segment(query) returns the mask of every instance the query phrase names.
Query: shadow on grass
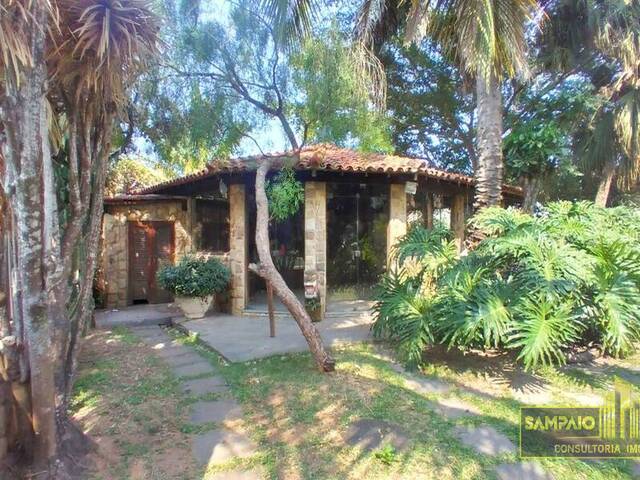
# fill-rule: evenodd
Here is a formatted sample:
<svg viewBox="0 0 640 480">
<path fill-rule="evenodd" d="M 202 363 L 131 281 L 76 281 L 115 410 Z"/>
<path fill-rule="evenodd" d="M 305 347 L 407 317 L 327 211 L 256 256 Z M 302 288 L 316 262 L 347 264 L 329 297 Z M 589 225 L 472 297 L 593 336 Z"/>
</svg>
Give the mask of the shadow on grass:
<svg viewBox="0 0 640 480">
<path fill-rule="evenodd" d="M 463 381 L 448 377 L 444 379 L 455 387 L 453 394 L 460 393 L 483 406 L 484 415 L 447 420 L 432 409 L 436 395 L 422 395 L 404 386 L 401 375 L 386 359 L 380 359 L 364 347 L 334 349 L 339 368 L 335 376 L 317 372 L 308 353 L 280 355 L 226 367 L 216 354 L 198 347 L 199 351 L 217 364 L 244 408 L 248 426 L 265 451 L 265 466 L 273 476 L 311 478 L 345 478 L 357 472 L 381 475 L 415 475 L 416 469 L 426 468 L 430 476 L 448 475 L 457 478 L 486 478 L 499 463 L 512 463 L 519 460 L 515 454 L 503 454 L 495 457 L 485 456 L 462 444 L 455 433 L 455 427 L 489 425 L 506 435 L 517 445 L 519 426 L 517 422 L 520 403 L 479 389 Z M 428 352 L 425 358 L 430 363 L 443 366 L 458 376 L 467 373 L 498 378 L 497 383 L 517 391 L 536 391 L 545 388 L 550 384 L 543 376 L 522 372 L 511 355 L 456 355 L 449 352 Z M 407 433 L 409 443 L 398 451 L 379 453 L 384 449 L 359 449 L 348 445 L 344 437 L 345 427 L 361 419 L 375 419 L 393 423 Z M 565 478 L 575 471 L 576 478 L 629 478 L 631 462 L 620 460 L 598 462 L 576 459 L 552 459 L 540 461 L 548 472 Z M 372 378 L 367 368 L 375 369 L 376 377 Z"/>
</svg>

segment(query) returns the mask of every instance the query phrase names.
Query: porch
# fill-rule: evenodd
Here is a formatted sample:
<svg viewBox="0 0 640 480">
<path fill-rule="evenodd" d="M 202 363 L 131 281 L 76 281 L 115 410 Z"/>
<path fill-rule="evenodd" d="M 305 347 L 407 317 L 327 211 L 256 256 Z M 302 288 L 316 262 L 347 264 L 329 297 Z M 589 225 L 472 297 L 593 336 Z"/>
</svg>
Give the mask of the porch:
<svg viewBox="0 0 640 480">
<path fill-rule="evenodd" d="M 241 362 L 276 355 L 308 351 L 308 346 L 297 324 L 289 314 L 279 309 L 275 317 L 276 337 L 269 337 L 269 316 L 258 311 L 254 314 L 247 312 L 240 316 L 220 313 L 214 313 L 197 320 L 186 320 L 171 303 L 158 305 L 137 305 L 118 310 L 104 310 L 96 312 L 96 323 L 98 328 L 107 329 L 118 327 L 130 328 L 160 324 L 167 325 L 171 324 L 189 333 L 198 335 L 201 341 L 231 362 Z M 322 339 L 327 347 L 335 347 L 340 345 L 372 340 L 370 329 L 372 318 L 368 310 L 347 310 L 347 304 L 329 306 L 327 316 L 323 321 L 315 324 L 320 332 Z"/>
<path fill-rule="evenodd" d="M 302 148 L 293 167 L 297 178 L 304 186 L 304 202 L 299 212 L 286 222 L 270 225 L 270 248 L 274 262 L 291 288 L 301 290 L 306 283 L 314 285 L 323 311 L 327 316 L 366 309 L 378 279 L 390 266 L 394 244 L 404 235 L 410 222 L 422 222 L 428 229 L 439 223 L 449 226 L 459 247 L 463 247 L 465 226 L 473 195 L 473 179 L 463 175 L 431 169 L 424 160 L 355 152 L 329 145 L 315 145 Z M 255 243 L 255 169 L 260 157 L 246 157 L 212 164 L 203 171 L 147 188 L 133 194 L 105 200 L 102 261 L 98 284 L 102 291 L 108 308 L 167 300 L 155 282 L 157 267 L 164 261 L 175 261 L 188 252 L 217 257 L 231 269 L 231 281 L 228 299 L 218 308 L 237 317 L 266 314 L 265 282 L 249 272 L 248 264 L 258 261 Z M 517 202 L 519 197 L 517 189 L 505 186 L 505 203 Z"/>
</svg>

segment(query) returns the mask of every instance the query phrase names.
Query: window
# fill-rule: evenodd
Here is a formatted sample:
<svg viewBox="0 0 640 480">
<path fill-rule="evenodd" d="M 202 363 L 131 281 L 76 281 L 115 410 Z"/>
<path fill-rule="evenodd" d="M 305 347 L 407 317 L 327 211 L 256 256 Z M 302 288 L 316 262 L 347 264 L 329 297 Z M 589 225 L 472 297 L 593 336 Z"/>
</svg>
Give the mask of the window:
<svg viewBox="0 0 640 480">
<path fill-rule="evenodd" d="M 198 199 L 196 202 L 196 220 L 198 236 L 198 240 L 197 244 L 200 250 L 215 252 L 225 252 L 229 251 L 229 234 L 230 230 L 229 219 L 229 205 L 228 201 L 222 200 L 208 200 Z"/>
</svg>

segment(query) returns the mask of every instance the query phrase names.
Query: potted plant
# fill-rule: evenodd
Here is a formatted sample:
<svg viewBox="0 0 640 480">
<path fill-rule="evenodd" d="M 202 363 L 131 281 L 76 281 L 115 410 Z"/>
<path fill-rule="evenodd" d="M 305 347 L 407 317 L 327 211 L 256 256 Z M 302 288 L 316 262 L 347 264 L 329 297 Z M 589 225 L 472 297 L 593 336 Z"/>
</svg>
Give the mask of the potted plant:
<svg viewBox="0 0 640 480">
<path fill-rule="evenodd" d="M 320 299 L 317 297 L 310 298 L 305 298 L 305 307 L 310 317 L 313 322 L 318 322 L 322 320 L 322 315 Z"/>
<path fill-rule="evenodd" d="M 160 286 L 175 295 L 175 302 L 181 309 L 186 317 L 191 319 L 202 318 L 214 303 L 215 295 L 225 291 L 230 281 L 231 274 L 230 269 L 214 258 L 205 259 L 196 256 L 186 255 L 176 265 L 167 265 L 160 268 L 157 275 L 157 279 Z"/>
</svg>

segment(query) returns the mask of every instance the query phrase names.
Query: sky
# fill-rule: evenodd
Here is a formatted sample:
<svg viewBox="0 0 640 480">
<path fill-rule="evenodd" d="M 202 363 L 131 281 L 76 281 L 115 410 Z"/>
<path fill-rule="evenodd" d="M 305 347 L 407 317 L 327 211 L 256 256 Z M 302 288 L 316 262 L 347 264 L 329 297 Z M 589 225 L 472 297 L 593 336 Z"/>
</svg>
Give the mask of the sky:
<svg viewBox="0 0 640 480">
<path fill-rule="evenodd" d="M 262 126 L 258 128 L 251 133 L 253 140 L 249 138 L 243 138 L 237 152 L 237 156 L 256 154 L 261 150 L 265 152 L 283 151 L 291 147 L 278 120 L 271 118 L 264 121 Z M 204 0 L 201 5 L 202 10 L 200 16 L 201 21 L 215 21 L 223 25 L 230 25 L 230 11 L 233 4 L 232 0 Z M 329 3 L 318 15 L 318 21 L 322 23 L 331 21 L 336 15 L 339 10 L 352 9 L 355 4 L 346 0 L 339 0 Z M 151 144 L 145 138 L 137 136 L 134 140 L 134 145 L 137 152 L 153 159 L 157 158 Z"/>
</svg>

